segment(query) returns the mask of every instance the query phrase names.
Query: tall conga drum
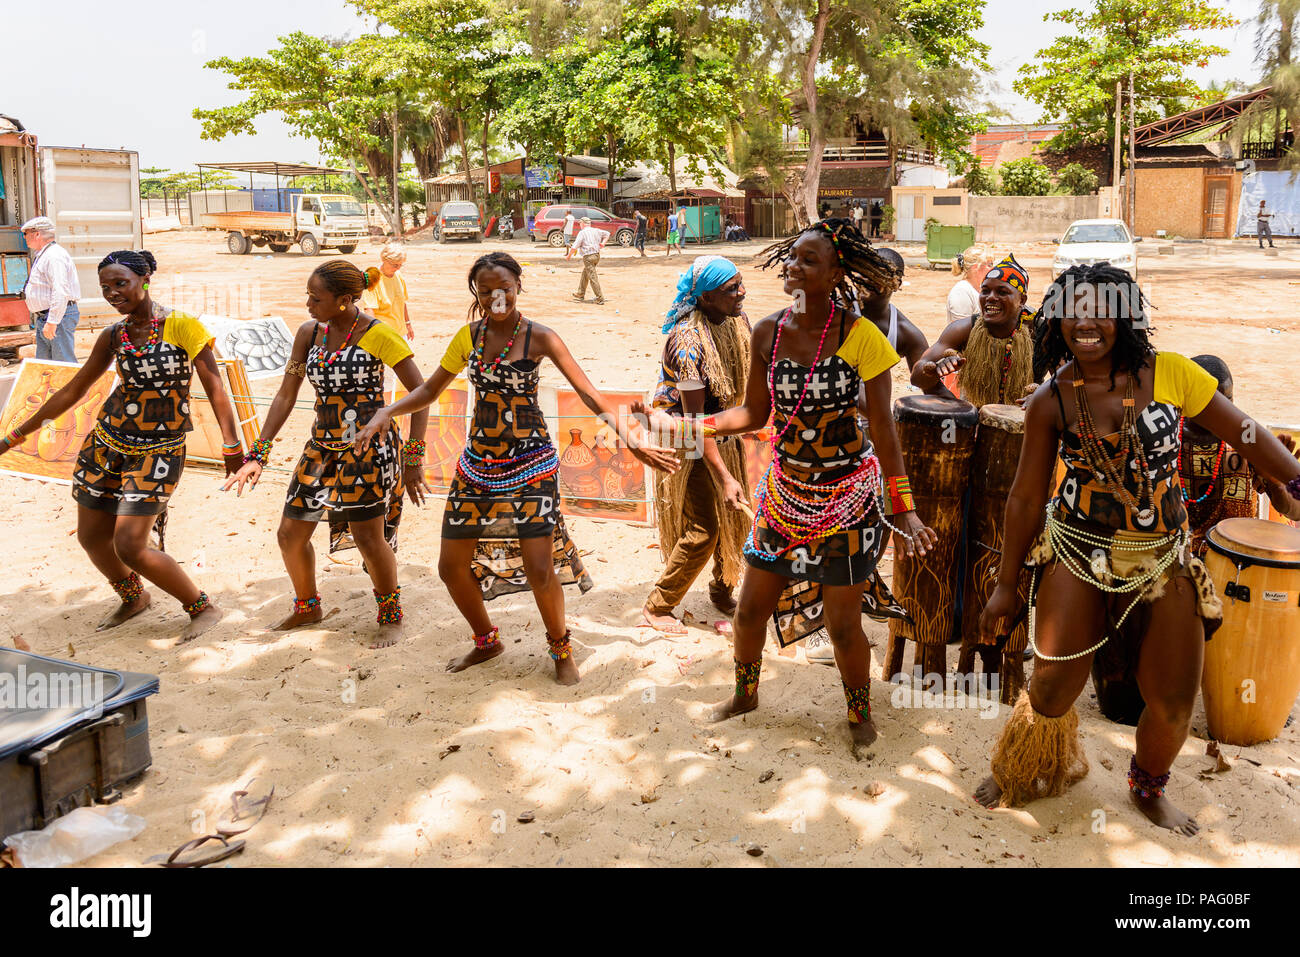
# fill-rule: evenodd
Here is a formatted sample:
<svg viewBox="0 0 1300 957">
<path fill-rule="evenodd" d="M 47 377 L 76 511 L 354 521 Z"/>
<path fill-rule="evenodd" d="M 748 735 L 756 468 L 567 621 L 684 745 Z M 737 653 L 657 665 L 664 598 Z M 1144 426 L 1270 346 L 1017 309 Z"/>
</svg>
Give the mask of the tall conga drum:
<svg viewBox="0 0 1300 957">
<path fill-rule="evenodd" d="M 1207 533 L 1206 564 L 1223 604 L 1223 623 L 1206 646 L 1202 689 L 1210 736 L 1223 743 L 1246 746 L 1272 739 L 1282 730 L 1300 691 L 1300 529 L 1252 518 L 1233 518 L 1222 521 Z"/>
<path fill-rule="evenodd" d="M 999 675 L 1002 702 L 1011 703 L 1024 685 L 1023 654 L 1027 644 L 1027 622 L 1023 621 L 1015 627 L 1000 654 L 991 646 L 979 645 L 979 616 L 996 586 L 1002 551 L 1006 502 L 1017 470 L 1024 434 L 1025 412 L 1016 405 L 988 404 L 979 409 L 979 423 L 970 470 L 970 501 L 966 524 L 966 548 L 962 621 L 962 641 L 958 669 L 961 674 L 973 674 L 976 654 L 983 660 L 985 672 L 996 670 Z M 1028 572 L 1023 572 L 1020 583 L 1020 600 L 1027 603 Z"/>
<path fill-rule="evenodd" d="M 938 544 L 923 557 L 910 558 L 905 554 L 894 554 L 891 589 L 896 600 L 910 614 L 911 622 L 891 618 L 885 675 L 890 678 L 901 672 L 905 639 L 917 642 L 914 660 L 924 674 L 946 672 L 946 643 L 953 633 L 957 594 L 957 560 L 962 524 L 962 506 L 969 479 L 969 469 L 979 416 L 974 407 L 965 401 L 911 394 L 895 401 L 893 409 L 897 433 L 918 516 L 937 534 Z"/>
</svg>

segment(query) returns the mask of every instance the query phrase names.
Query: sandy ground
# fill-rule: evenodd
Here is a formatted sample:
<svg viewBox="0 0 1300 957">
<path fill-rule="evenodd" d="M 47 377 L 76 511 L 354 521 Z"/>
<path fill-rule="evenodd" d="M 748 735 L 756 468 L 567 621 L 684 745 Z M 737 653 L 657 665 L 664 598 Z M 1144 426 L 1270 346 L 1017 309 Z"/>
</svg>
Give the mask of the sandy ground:
<svg viewBox="0 0 1300 957">
<path fill-rule="evenodd" d="M 323 602 L 340 611 L 323 626 L 285 635 L 266 630 L 288 605 L 288 583 L 274 541 L 285 476 L 271 476 L 241 501 L 221 494 L 216 473 L 192 469 L 174 499 L 168 546 L 226 611 L 224 622 L 193 645 L 176 645 L 184 613 L 161 592 L 148 612 L 112 633 L 93 632 L 114 598 L 74 542 L 75 508 L 64 486 L 0 478 L 11 507 L 6 526 L 11 558 L 0 571 L 0 642 L 22 637 L 37 653 L 161 675 L 163 691 L 149 702 L 154 767 L 127 791 L 121 805 L 149 821 L 142 835 L 90 860 L 91 866 L 131 865 L 212 829 L 233 790 L 253 778 L 277 783 L 276 801 L 231 866 L 471 864 L 898 865 L 1300 865 L 1300 726 L 1257 748 L 1224 748 L 1232 769 L 1212 775 L 1199 705 L 1170 792 L 1203 823 L 1196 839 L 1178 838 L 1150 826 L 1127 805 L 1125 779 L 1133 731 L 1102 719 L 1089 689 L 1079 702 L 1091 773 L 1067 795 L 1020 810 L 985 811 L 968 796 L 985 773 L 1002 716 L 966 707 L 901 707 L 886 683 L 873 683 L 873 708 L 881 735 L 872 760 L 858 764 L 848 754 L 843 697 L 835 670 L 767 652 L 760 711 L 719 727 L 702 723 L 707 705 L 728 695 L 732 679 L 728 644 L 706 624 L 715 619 L 701 582 L 682 606 L 696 620 L 688 637 L 673 640 L 636 627 L 638 610 L 661 565 L 654 530 L 576 518 L 570 526 L 597 586 L 585 596 L 567 593 L 582 682 L 572 689 L 555 685 L 532 598 L 515 595 L 490 605 L 508 654 L 457 676 L 443 673 L 444 661 L 465 649 L 467 630 L 436 574 L 442 501 L 407 510 L 398 551 L 408 638 L 396 648 L 372 652 L 359 644 L 375 621 L 368 580 L 358 565 L 333 564 L 316 538 Z M 525 264 L 524 313 L 557 328 L 597 385 L 611 389 L 648 388 L 654 381 L 662 315 L 683 262 L 613 249 L 600 268 L 608 306 L 571 302 L 580 267 L 540 244 L 415 245 L 407 266 L 420 367 L 431 370 L 465 315 L 467 266 L 478 253 L 504 245 Z M 1251 245 L 1180 246 L 1166 257 L 1146 246 L 1139 275 L 1155 303 L 1159 345 L 1189 354 L 1216 350 L 1235 371 L 1239 404 L 1269 423 L 1300 423 L 1300 403 L 1291 386 L 1300 246 L 1266 259 Z M 299 325 L 309 261 L 296 254 L 235 257 L 226 253 L 219 234 L 171 233 L 149 238 L 160 264 L 159 300 L 176 284 L 217 297 L 256 289 L 262 309 Z M 909 279 L 895 301 L 932 338 L 940 331 L 950 275 L 924 268 L 921 248 L 904 245 Z M 731 250 L 743 267 L 755 319 L 783 305 L 778 279 L 749 263 L 756 244 Z M 1051 246 L 1015 247 L 1038 292 L 1047 284 Z M 307 427 L 308 413 L 297 413 L 276 453 L 285 466 Z M 878 678 L 887 631 L 869 622 Z M 377 254 L 364 246 L 352 260 L 368 266 Z M 269 395 L 277 379 L 254 386 Z"/>
</svg>

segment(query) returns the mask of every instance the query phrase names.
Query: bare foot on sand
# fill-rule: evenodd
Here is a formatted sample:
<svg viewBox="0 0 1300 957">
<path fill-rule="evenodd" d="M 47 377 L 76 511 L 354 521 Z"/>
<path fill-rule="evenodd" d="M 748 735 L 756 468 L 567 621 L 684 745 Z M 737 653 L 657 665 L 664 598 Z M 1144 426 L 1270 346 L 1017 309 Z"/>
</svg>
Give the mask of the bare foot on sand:
<svg viewBox="0 0 1300 957">
<path fill-rule="evenodd" d="M 374 640 L 368 645 L 371 650 L 390 647 L 396 644 L 403 636 L 403 631 L 401 623 L 378 624 Z"/>
<path fill-rule="evenodd" d="M 136 616 L 150 606 L 151 600 L 150 594 L 146 591 L 142 591 L 141 595 L 132 602 L 124 602 L 112 613 L 100 622 L 96 630 L 101 631 L 115 627 Z"/>
<path fill-rule="evenodd" d="M 987 808 L 993 808 L 997 806 L 1001 798 L 1002 792 L 993 775 L 989 775 L 977 788 L 974 796 L 977 802 Z"/>
<path fill-rule="evenodd" d="M 729 616 L 734 615 L 737 608 L 737 603 L 732 594 L 730 589 L 718 589 L 710 588 L 710 599 L 712 604 L 720 611 Z"/>
<path fill-rule="evenodd" d="M 868 749 L 876 740 L 879 735 L 871 717 L 867 716 L 862 722 L 848 722 L 852 741 L 851 746 L 851 753 L 856 760 L 861 761 L 869 757 Z"/>
<path fill-rule="evenodd" d="M 715 723 L 755 710 L 758 703 L 758 697 L 756 692 L 752 696 L 742 697 L 734 695 L 727 701 L 717 706 L 710 712 L 709 721 Z"/>
<path fill-rule="evenodd" d="M 504 652 L 504 645 L 499 641 L 485 648 L 476 647 L 466 654 L 448 662 L 445 670 L 454 673 L 462 671 L 474 665 L 485 662 L 500 655 Z"/>
<path fill-rule="evenodd" d="M 202 634 L 217 624 L 224 616 L 224 612 L 214 604 L 210 604 L 191 619 L 183 631 L 180 639 L 182 643 L 190 641 Z"/>
<path fill-rule="evenodd" d="M 641 624 L 651 628 L 662 634 L 680 636 L 687 634 L 687 627 L 672 615 L 662 615 L 654 613 L 647 607 L 643 607 Z"/>
<path fill-rule="evenodd" d="M 1143 797 L 1130 790 L 1130 797 L 1141 813 L 1156 825 L 1186 836 L 1194 836 L 1199 830 L 1199 825 L 1194 818 L 1178 808 L 1162 794 Z"/>
<path fill-rule="evenodd" d="M 304 611 L 292 613 L 274 626 L 272 630 L 281 631 L 290 630 L 308 624 L 320 622 L 336 613 L 339 609 L 335 608 L 326 613 L 322 612 L 322 607 L 318 604 Z"/>
<path fill-rule="evenodd" d="M 580 682 L 580 674 L 571 652 L 568 657 L 555 660 L 555 679 L 560 685 L 571 686 Z"/>
</svg>

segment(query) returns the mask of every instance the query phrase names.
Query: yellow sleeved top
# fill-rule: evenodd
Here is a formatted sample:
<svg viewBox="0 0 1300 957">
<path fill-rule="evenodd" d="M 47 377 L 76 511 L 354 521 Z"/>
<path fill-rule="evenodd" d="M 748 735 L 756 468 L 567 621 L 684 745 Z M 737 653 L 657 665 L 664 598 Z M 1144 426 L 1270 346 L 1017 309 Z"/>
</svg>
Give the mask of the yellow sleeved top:
<svg viewBox="0 0 1300 957">
<path fill-rule="evenodd" d="M 197 318 L 185 313 L 174 311 L 165 318 L 162 341 L 182 349 L 191 361 L 206 347 L 214 343 L 215 339 Z"/>
<path fill-rule="evenodd" d="M 466 369 L 474 348 L 471 326 L 467 324 L 456 333 L 448 347 L 441 362 L 441 367 L 453 375 L 457 375 Z"/>
<path fill-rule="evenodd" d="M 1217 390 L 1217 380 L 1193 361 L 1180 354 L 1162 351 L 1157 353 L 1155 360 L 1153 401 L 1177 406 L 1185 416 L 1193 417 L 1200 414 L 1209 404 Z"/>
<path fill-rule="evenodd" d="M 889 344 L 888 340 L 872 322 L 864 318 L 859 318 L 835 354 L 852 366 L 864 382 L 892 368 L 901 358 Z"/>
<path fill-rule="evenodd" d="M 406 303 L 408 299 L 408 292 L 404 278 L 399 272 L 390 277 L 381 274 L 378 283 L 364 292 L 361 298 L 361 306 L 403 337 L 406 331 Z"/>
<path fill-rule="evenodd" d="M 390 367 L 394 367 L 404 360 L 413 356 L 413 351 L 404 337 L 382 322 L 375 322 L 357 341 L 358 346 Z"/>
</svg>

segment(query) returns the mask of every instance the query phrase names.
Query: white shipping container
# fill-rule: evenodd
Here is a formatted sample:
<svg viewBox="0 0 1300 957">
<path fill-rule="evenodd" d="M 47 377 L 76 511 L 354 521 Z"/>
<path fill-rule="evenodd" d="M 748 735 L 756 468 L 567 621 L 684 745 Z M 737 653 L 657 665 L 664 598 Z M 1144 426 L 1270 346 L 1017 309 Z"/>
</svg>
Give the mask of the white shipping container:
<svg viewBox="0 0 1300 957">
<path fill-rule="evenodd" d="M 110 252 L 121 249 L 141 249 L 143 244 L 140 201 L 138 153 L 133 151 L 42 146 L 41 151 L 42 175 L 46 214 L 55 221 L 58 241 L 71 254 L 76 264 L 81 288 L 81 297 L 78 304 L 81 316 L 80 328 L 87 328 L 89 319 L 100 325 L 119 316 L 101 297 L 97 271 L 98 263 Z"/>
</svg>

